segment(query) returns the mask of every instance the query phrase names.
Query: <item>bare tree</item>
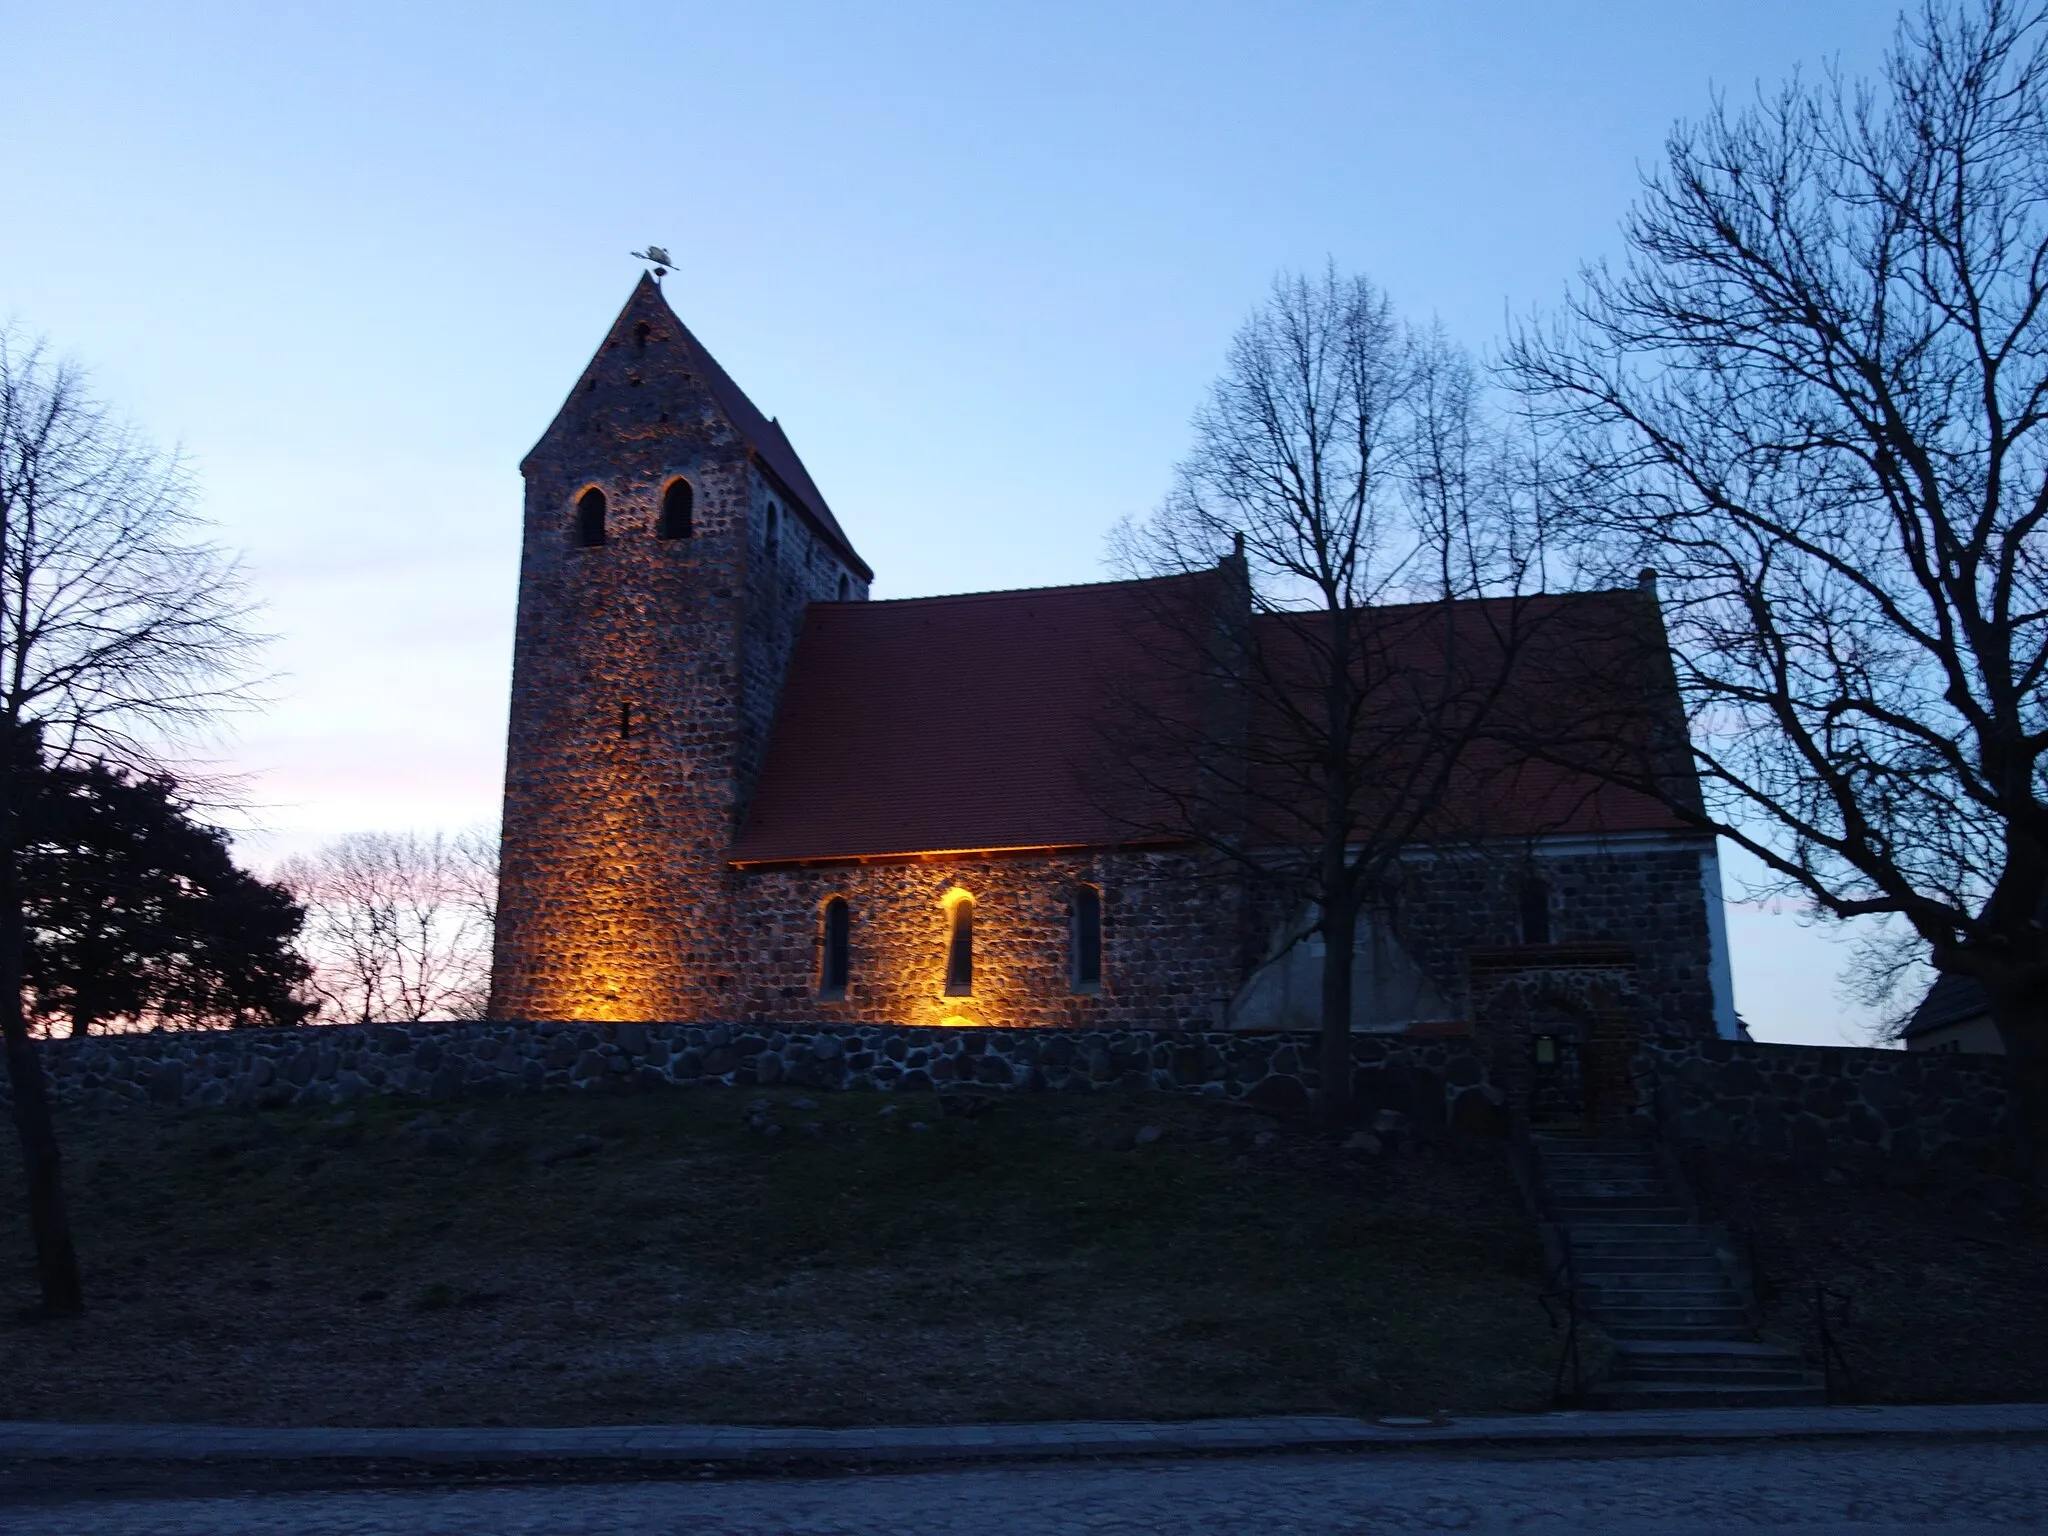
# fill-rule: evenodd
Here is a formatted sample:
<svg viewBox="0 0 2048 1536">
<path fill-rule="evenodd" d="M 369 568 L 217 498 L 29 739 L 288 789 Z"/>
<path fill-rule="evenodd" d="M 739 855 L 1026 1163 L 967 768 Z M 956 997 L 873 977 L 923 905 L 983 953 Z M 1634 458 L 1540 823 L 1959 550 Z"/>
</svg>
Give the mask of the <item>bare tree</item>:
<svg viewBox="0 0 2048 1536">
<path fill-rule="evenodd" d="M 497 883 L 497 840 L 482 830 L 455 835 L 369 832 L 347 835 L 311 856 L 287 860 L 278 873 L 308 911 L 299 943 L 313 974 L 306 988 L 322 1017 L 335 1022 L 407 1021 L 482 1018 L 487 1006 Z"/>
<path fill-rule="evenodd" d="M 1225 570 L 1252 618 L 1222 638 L 1236 724 L 1227 730 L 1135 710 L 1132 735 L 1146 743 L 1126 754 L 1164 810 L 1152 832 L 1196 840 L 1309 916 L 1299 929 L 1324 941 L 1320 1006 L 1322 1109 L 1334 1117 L 1349 1107 L 1355 942 L 1360 917 L 1382 899 L 1408 849 L 1457 837 L 1450 792 L 1508 679 L 1536 548 L 1511 486 L 1500 438 L 1484 421 L 1472 365 L 1437 333 L 1407 328 L 1371 283 L 1331 272 L 1282 278 L 1235 339 L 1170 498 L 1148 522 L 1124 525 L 1113 538 L 1112 561 L 1132 575 Z M 1199 754 L 1199 776 L 1177 776 L 1175 761 Z M 1213 654 L 1213 646 L 1189 635 L 1188 655 Z"/>
<path fill-rule="evenodd" d="M 31 1044 L 23 1004 L 23 916 L 18 823 L 25 774 L 39 763 L 110 762 L 148 773 L 161 767 L 163 752 L 242 697 L 243 669 L 255 644 L 235 564 L 199 537 L 190 478 L 177 458 L 159 452 L 92 399 L 75 367 L 52 360 L 42 345 L 0 330 L 0 1019 L 25 1165 L 43 1305 L 52 1314 L 80 1311 L 83 1293 L 63 1198 L 60 1155 L 36 1048 Z"/>
<path fill-rule="evenodd" d="M 1910 925 L 1936 968 L 1981 980 L 2021 1083 L 2039 1157 L 2048 1123 L 2048 803 L 2043 802 L 2048 654 L 2048 38 L 2048 15 L 2038 3 L 1985 0 L 1964 6 L 1929 3 L 1900 25 L 1880 83 L 1795 80 L 1740 113 L 1724 107 L 1674 133 L 1627 222 L 1628 262 L 1587 271 L 1567 321 L 1512 348 L 1511 373 L 1555 428 L 1584 518 L 1580 531 L 1617 562 L 1659 569 L 1705 802 L 1671 808 L 1755 854 L 1780 882 L 1838 919 L 1878 917 Z"/>
</svg>

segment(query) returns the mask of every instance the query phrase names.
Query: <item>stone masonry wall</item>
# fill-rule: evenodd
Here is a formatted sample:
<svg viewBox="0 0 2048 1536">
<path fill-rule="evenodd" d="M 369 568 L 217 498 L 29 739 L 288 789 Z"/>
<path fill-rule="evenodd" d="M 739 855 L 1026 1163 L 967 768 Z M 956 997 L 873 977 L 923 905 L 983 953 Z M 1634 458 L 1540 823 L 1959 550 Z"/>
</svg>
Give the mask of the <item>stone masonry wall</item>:
<svg viewBox="0 0 2048 1536">
<path fill-rule="evenodd" d="M 743 1088 L 790 1083 L 814 1089 L 1045 1091 L 1149 1090 L 1193 1092 L 1282 1111 L 1304 1107 L 1318 1082 L 1313 1035 L 1136 1029 L 937 1029 L 884 1025 L 771 1025 L 426 1023 L 268 1030 L 162 1032 L 43 1042 L 38 1047 L 55 1101 L 82 1109 L 254 1107 L 339 1104 L 374 1093 L 439 1100 L 551 1091 L 631 1091 L 695 1085 Z M 1805 1170 L 1996 1164 L 2006 1154 L 2008 1087 L 2002 1058 L 1761 1044 L 1666 1036 L 1646 1040 L 1639 1055 L 1640 1112 L 1680 1140 L 1789 1158 Z M 1488 1133 L 1504 1128 L 1504 1083 L 1491 1072 L 1490 1054 L 1474 1036 L 1359 1036 L 1351 1041 L 1361 1113 L 1394 1108 L 1422 1123 Z"/>
<path fill-rule="evenodd" d="M 1508 856 L 1458 855 L 1414 861 L 1406 868 L 1395 929 L 1412 954 L 1448 996 L 1466 999 L 1466 957 L 1470 950 L 1520 944 L 1519 878 L 1532 867 L 1549 887 L 1551 941 L 1562 946 L 1609 943 L 1628 946 L 1637 968 L 1642 1028 L 1649 1033 L 1711 1036 L 1714 1032 L 1711 969 L 1712 944 L 1698 846 L 1618 842 L 1607 851 L 1552 853 L 1537 844 L 1530 862 Z"/>
<path fill-rule="evenodd" d="M 2004 1058 L 1865 1049 L 1825 1048 L 1665 1036 L 1646 1040 L 1640 1048 L 1641 1108 L 1679 1141 L 1711 1147 L 1739 1147 L 1773 1159 L 1790 1160 L 1809 1173 L 1832 1167 L 1858 1172 L 1949 1163 L 1981 1165 L 2003 1159 L 2009 1129 L 2009 1085 Z"/>
<path fill-rule="evenodd" d="M 768 480 L 756 467 L 750 478 L 747 585 L 742 635 L 744 675 L 734 776 L 740 803 L 750 800 L 763 763 L 793 650 L 809 603 L 838 600 L 841 577 L 846 579 L 849 600 L 865 600 L 867 584 L 795 510 L 792 496 Z M 769 545 L 769 514 L 774 510 L 775 547 Z"/>
<path fill-rule="evenodd" d="M 906 1091 L 967 1087 L 993 1091 L 1165 1090 L 1195 1092 L 1281 1111 L 1303 1108 L 1317 1080 L 1312 1036 L 1137 1030 L 924 1029 L 889 1026 L 424 1023 L 269 1030 L 162 1032 L 45 1042 L 39 1048 L 55 1101 L 85 1109 L 270 1107 L 340 1104 L 375 1093 L 444 1100 L 559 1090 L 626 1091 L 693 1085 Z M 1368 1109 L 1394 1108 L 1422 1123 L 1480 1129 L 1497 1124 L 1499 1098 L 1468 1038 L 1358 1037 L 1352 1042 L 1359 1098 Z"/>
<path fill-rule="evenodd" d="M 750 957 L 739 1002 L 742 1019 L 937 1025 L 951 1018 L 979 1026 L 1154 1027 L 1215 1028 L 1243 978 L 1236 886 L 1213 878 L 1198 853 L 1180 852 L 981 856 L 751 872 L 744 879 L 738 928 L 742 948 Z M 1093 884 L 1102 895 L 1103 948 L 1101 988 L 1081 993 L 1071 983 L 1070 921 L 1073 893 L 1080 883 Z M 947 921 L 944 897 L 964 889 L 975 901 L 973 990 L 970 996 L 945 996 Z M 844 999 L 819 996 L 823 904 L 837 894 L 849 902 L 851 972 Z"/>
<path fill-rule="evenodd" d="M 622 1018 L 721 1017 L 720 978 L 729 986 L 724 858 L 739 806 L 729 770 L 738 729 L 740 596 L 747 578 L 752 475 L 746 446 L 722 414 L 667 305 L 650 282 L 640 284 L 550 428 L 525 461 L 526 503 L 510 704 L 493 1008 L 498 1016 Z M 695 487 L 694 536 L 683 540 L 656 536 L 662 490 L 679 475 Z M 576 538 L 576 500 L 593 485 L 609 498 L 607 542 L 580 548 Z M 620 708 L 632 706 L 631 734 L 621 737 Z"/>
<path fill-rule="evenodd" d="M 698 355 L 652 282 L 640 284 L 555 420 L 523 465 L 527 489 L 509 727 L 493 1013 L 505 1017 L 617 1019 L 730 1018 L 737 979 L 730 946 L 736 876 L 723 862 L 760 760 L 802 610 L 811 599 L 865 596 L 865 585 L 785 492 L 769 484 L 710 388 L 711 359 Z M 663 492 L 680 477 L 695 488 L 692 537 L 662 538 L 658 526 Z M 606 542 L 585 548 L 577 540 L 577 500 L 593 486 L 609 498 Z M 775 547 L 765 537 L 769 501 L 777 507 Z"/>
</svg>

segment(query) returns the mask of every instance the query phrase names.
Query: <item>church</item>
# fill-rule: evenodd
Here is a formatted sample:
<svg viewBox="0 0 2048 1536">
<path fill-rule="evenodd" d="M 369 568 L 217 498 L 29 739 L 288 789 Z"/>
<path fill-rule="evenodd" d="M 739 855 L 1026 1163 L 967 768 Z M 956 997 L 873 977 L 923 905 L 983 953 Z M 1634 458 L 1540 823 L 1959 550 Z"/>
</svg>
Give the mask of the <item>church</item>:
<svg viewBox="0 0 2048 1536">
<path fill-rule="evenodd" d="M 491 1014 L 496 1019 L 1218 1030 L 1316 1028 L 1321 954 L 1302 916 L 1158 816 L 1121 811 L 1119 749 L 1102 724 L 1134 690 L 1167 699 L 1185 675 L 1161 664 L 1160 612 L 1193 604 L 1252 625 L 1241 562 L 1189 576 L 876 602 L 866 565 L 777 421 L 763 415 L 643 277 L 523 467 L 525 489 Z M 1575 1016 L 1637 1032 L 1736 1036 L 1715 844 L 1647 796 L 1516 767 L 1513 792 L 1468 790 L 1460 836 L 1403 852 L 1399 915 L 1360 922 L 1353 1028 L 1386 1032 L 1459 1030 L 1503 1009 L 1537 1021 Z M 1563 613 L 1655 614 L 1653 590 L 1546 598 Z"/>
</svg>

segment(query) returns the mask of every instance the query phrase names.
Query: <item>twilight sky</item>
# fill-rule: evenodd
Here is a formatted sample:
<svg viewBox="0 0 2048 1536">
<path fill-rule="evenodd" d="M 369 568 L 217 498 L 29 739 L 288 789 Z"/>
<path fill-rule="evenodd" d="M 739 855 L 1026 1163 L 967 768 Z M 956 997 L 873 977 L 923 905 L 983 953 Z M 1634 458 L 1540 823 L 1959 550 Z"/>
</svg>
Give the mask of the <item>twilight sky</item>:
<svg viewBox="0 0 2048 1536">
<path fill-rule="evenodd" d="M 1277 269 L 1337 261 L 1484 351 L 1514 315 L 1555 301 L 1579 262 L 1615 251 L 1617 221 L 1671 121 L 1804 66 L 1872 70 L 1891 31 L 1891 6 L 1871 1 L 1331 0 L 823 4 L 230 0 L 0 0 L 0 313 L 90 365 L 102 394 L 195 461 L 221 540 L 243 551 L 277 641 L 278 705 L 237 725 L 221 755 L 250 778 L 249 857 L 259 863 L 347 829 L 470 825 L 496 816 L 520 510 L 519 459 L 548 422 L 640 270 L 626 252 L 654 240 L 676 256 L 669 299 L 764 410 L 781 418 L 888 597 L 1100 579 L 1103 531 L 1158 500 L 1231 333 Z M 1834 985 L 1845 953 L 1792 910 L 1732 903 L 1738 1008 L 1764 1038 L 1860 1043 L 1869 1024 Z"/>
</svg>

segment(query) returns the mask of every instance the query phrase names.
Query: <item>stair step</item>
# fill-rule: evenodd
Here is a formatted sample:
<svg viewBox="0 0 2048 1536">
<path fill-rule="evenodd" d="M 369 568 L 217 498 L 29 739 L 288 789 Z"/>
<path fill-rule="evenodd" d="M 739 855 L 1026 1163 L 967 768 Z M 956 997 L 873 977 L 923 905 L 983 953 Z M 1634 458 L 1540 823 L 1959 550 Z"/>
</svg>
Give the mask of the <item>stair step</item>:
<svg viewBox="0 0 2048 1536">
<path fill-rule="evenodd" d="M 1610 1231 L 1582 1228 L 1569 1232 L 1573 1252 L 1589 1255 L 1698 1257 L 1712 1258 L 1716 1246 L 1697 1234 L 1678 1229 L 1658 1236 L 1633 1233 L 1617 1234 Z"/>
<path fill-rule="evenodd" d="M 1617 1382 L 1594 1385 L 1589 1394 L 1599 1406 L 1612 1409 L 1635 1408 L 1825 1406 L 1825 1390 L 1817 1384 L 1715 1387 L 1689 1383 L 1658 1383 Z"/>
<path fill-rule="evenodd" d="M 1666 1342 L 1633 1342 L 1617 1346 L 1617 1354 L 1635 1358 L 1667 1358 L 1677 1361 L 1704 1359 L 1728 1359 L 1766 1362 L 1798 1358 L 1781 1344 L 1750 1340 L 1703 1342 L 1674 1340 Z"/>
<path fill-rule="evenodd" d="M 1608 1311 L 1649 1309 L 1709 1310 L 1742 1312 L 1740 1300 L 1725 1286 L 1706 1289 L 1682 1290 L 1647 1290 L 1589 1286 L 1581 1283 L 1579 1292 L 1582 1304 Z"/>
<path fill-rule="evenodd" d="M 1652 1326 L 1598 1318 L 1602 1330 L 1617 1344 L 1633 1342 L 1654 1343 L 1689 1341 L 1742 1342 L 1750 1338 L 1747 1325 L 1660 1323 Z"/>
<path fill-rule="evenodd" d="M 1748 1319 L 1738 1310 L 1695 1310 L 1681 1313 L 1671 1309 L 1612 1308 L 1596 1306 L 1581 1308 L 1581 1316 L 1611 1334 L 1649 1340 L 1665 1338 L 1737 1338 L 1750 1336 Z"/>
<path fill-rule="evenodd" d="M 1617 1363 L 1610 1371 L 1608 1379 L 1642 1384 L 1661 1383 L 1715 1386 L 1763 1386 L 1808 1385 L 1812 1374 L 1796 1362 L 1773 1368 L 1750 1366 L 1726 1369 L 1707 1366 L 1684 1366 L 1654 1369 Z"/>
</svg>

